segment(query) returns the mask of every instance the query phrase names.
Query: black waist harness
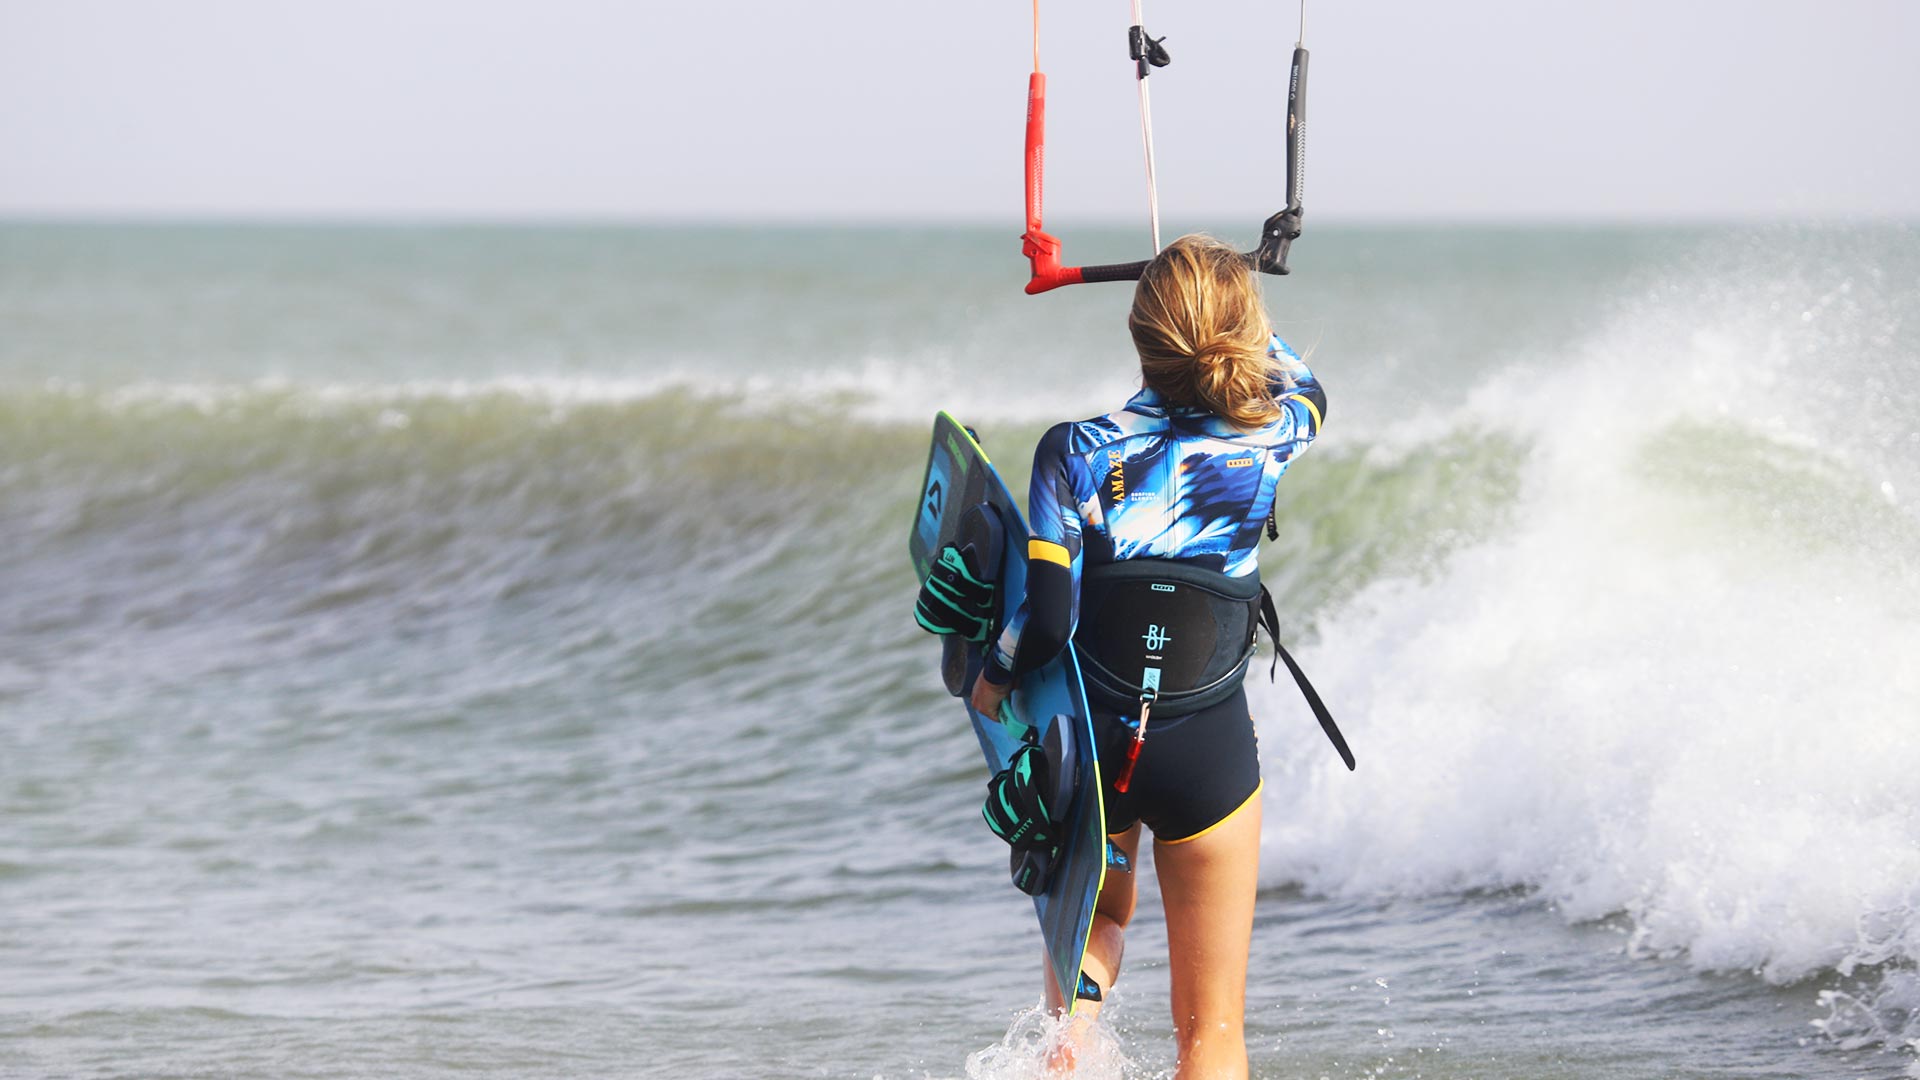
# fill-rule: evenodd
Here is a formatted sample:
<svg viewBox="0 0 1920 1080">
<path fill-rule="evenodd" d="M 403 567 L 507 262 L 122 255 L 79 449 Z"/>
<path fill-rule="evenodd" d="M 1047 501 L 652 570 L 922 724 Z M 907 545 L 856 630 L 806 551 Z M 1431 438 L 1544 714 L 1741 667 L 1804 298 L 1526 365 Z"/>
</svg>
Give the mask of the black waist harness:
<svg viewBox="0 0 1920 1080">
<path fill-rule="evenodd" d="M 1256 630 L 1264 625 L 1276 648 L 1276 663 L 1284 660 L 1317 719 L 1349 769 L 1355 768 L 1351 751 L 1309 680 L 1279 642 L 1277 613 L 1257 573 L 1237 578 L 1210 569 L 1166 559 L 1127 559 L 1091 567 L 1082 574 L 1080 619 L 1074 638 L 1089 699 L 1095 706 L 1124 715 L 1138 715 L 1143 700 L 1151 703 L 1153 713 L 1183 716 L 1226 700 L 1242 684 L 1256 649 Z"/>
<path fill-rule="evenodd" d="M 1154 712 L 1182 716 L 1225 700 L 1240 686 L 1254 653 L 1262 587 L 1257 573 L 1240 578 L 1168 559 L 1131 559 L 1091 567 L 1083 574 L 1080 617 L 1075 639 L 1090 700 L 1102 708 L 1126 714 L 1137 713 L 1142 696 L 1154 691 Z"/>
</svg>

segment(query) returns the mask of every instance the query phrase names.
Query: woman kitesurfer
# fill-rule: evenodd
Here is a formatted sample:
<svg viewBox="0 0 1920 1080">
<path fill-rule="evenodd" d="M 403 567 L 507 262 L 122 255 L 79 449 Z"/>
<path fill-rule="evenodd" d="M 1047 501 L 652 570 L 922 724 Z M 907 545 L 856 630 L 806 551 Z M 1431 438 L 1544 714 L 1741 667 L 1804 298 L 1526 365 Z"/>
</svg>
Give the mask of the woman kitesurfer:
<svg viewBox="0 0 1920 1080">
<path fill-rule="evenodd" d="M 1187 235 L 1166 247 L 1141 273 L 1128 322 L 1139 357 L 1143 387 L 1119 412 L 1051 427 L 1036 450 L 1032 476 L 1026 599 L 994 643 L 985 669 L 970 690 L 973 706 L 994 717 L 1015 683 L 1074 641 L 1096 713 L 1110 840 L 1133 860 L 1144 828 L 1150 831 L 1166 917 L 1180 1078 L 1245 1077 L 1244 1002 L 1260 847 L 1260 774 L 1244 679 L 1259 607 L 1257 547 L 1281 474 L 1318 433 L 1327 408 L 1323 391 L 1299 356 L 1274 334 L 1246 257 L 1212 238 Z M 1110 987 L 1120 970 L 1125 930 L 1135 911 L 1133 875 L 1110 872 L 1099 896 L 1083 973 L 1098 988 Z M 1141 605 L 1174 600 L 1180 589 L 1214 607 L 1167 615 Z M 1066 1003 L 1048 978 L 1048 1003 L 1058 1013 Z M 1097 992 L 1082 1005 L 1079 1015 L 1097 1010 Z"/>
</svg>

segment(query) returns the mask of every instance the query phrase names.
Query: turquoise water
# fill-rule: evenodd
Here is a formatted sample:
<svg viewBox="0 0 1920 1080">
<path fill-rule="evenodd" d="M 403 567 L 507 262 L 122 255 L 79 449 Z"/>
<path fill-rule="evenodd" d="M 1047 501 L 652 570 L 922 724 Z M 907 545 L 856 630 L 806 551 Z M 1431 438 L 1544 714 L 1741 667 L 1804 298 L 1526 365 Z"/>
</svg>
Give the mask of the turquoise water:
<svg viewBox="0 0 1920 1080">
<path fill-rule="evenodd" d="M 438 229 L 0 226 L 0 981 L 0 1073 L 36 1076 L 1036 1076 L 1037 933 L 976 810 L 984 779 L 966 722 L 940 688 L 932 643 L 912 627 L 905 539 L 933 409 L 955 408 L 1024 489 L 1024 459 L 1048 422 L 1115 408 L 1132 389 L 1121 287 L 1024 297 L 1015 237 L 972 230 Z M 1849 230 L 1314 230 L 1268 301 L 1330 388 L 1327 436 L 1282 485 L 1281 538 L 1262 557 L 1290 638 L 1353 741 L 1362 769 L 1347 776 L 1289 689 L 1256 687 L 1267 819 L 1248 1016 L 1255 1075 L 1281 1077 L 1920 1076 L 1920 662 L 1920 248 L 1910 227 Z M 1164 955 L 1149 862 L 1141 915 L 1105 1026 L 1105 1076 L 1156 1077 L 1172 1067 Z M 1125 235 L 1075 236 L 1087 259 L 1125 255 Z"/>
</svg>

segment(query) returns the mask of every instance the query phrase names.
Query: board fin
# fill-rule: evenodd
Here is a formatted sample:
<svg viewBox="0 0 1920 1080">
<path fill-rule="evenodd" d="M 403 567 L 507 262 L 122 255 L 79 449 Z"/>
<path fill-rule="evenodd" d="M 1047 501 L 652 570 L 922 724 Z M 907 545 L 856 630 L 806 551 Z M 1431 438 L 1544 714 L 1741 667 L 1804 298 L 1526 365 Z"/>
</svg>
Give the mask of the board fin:
<svg viewBox="0 0 1920 1080">
<path fill-rule="evenodd" d="M 1075 998 L 1092 1001 L 1097 1003 L 1103 1001 L 1102 992 L 1098 984 L 1083 971 L 1079 973 L 1075 994 Z"/>
<path fill-rule="evenodd" d="M 1133 864 L 1127 853 L 1120 849 L 1109 840 L 1107 847 L 1107 867 L 1123 873 L 1133 873 Z"/>
<path fill-rule="evenodd" d="M 1050 881 L 1056 849 L 1038 850 L 1027 850 L 1015 849 L 1010 852 L 1010 873 L 1013 884 L 1023 893 L 1035 896 L 1045 893 Z"/>
<path fill-rule="evenodd" d="M 963 697 L 969 692 L 971 683 L 971 662 L 967 640 L 956 635 L 943 635 L 940 639 L 942 647 L 942 653 L 940 669 L 944 686 L 953 697 Z"/>
<path fill-rule="evenodd" d="M 1007 527 L 991 503 L 982 502 L 966 508 L 960 520 L 956 541 L 971 570 L 979 579 L 995 586 L 987 640 L 981 644 L 983 653 L 1002 629 L 1005 616 L 1003 591 L 998 587 L 1003 575 L 1007 544 Z"/>
</svg>

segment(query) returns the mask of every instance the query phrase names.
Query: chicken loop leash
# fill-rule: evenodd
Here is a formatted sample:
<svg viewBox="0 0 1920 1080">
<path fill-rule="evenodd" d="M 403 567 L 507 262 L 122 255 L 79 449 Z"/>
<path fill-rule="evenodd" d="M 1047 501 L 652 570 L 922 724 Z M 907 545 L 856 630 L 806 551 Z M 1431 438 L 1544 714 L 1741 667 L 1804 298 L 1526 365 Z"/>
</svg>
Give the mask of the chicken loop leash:
<svg viewBox="0 0 1920 1080">
<path fill-rule="evenodd" d="M 1031 276 L 1024 290 L 1031 295 L 1075 283 L 1138 280 L 1148 261 L 1082 266 L 1061 265 L 1062 241 L 1043 228 L 1043 196 L 1046 78 L 1039 65 L 1039 0 L 1034 0 L 1033 69 L 1029 82 L 1025 138 L 1025 193 L 1026 231 L 1023 237 L 1023 254 L 1030 260 Z M 1250 265 L 1260 272 L 1278 275 L 1289 274 L 1287 259 L 1291 242 L 1301 235 L 1303 211 L 1305 115 L 1308 53 L 1304 46 L 1304 4 L 1302 0 L 1300 33 L 1292 55 L 1287 112 L 1286 207 L 1265 219 L 1258 248 L 1244 254 Z M 1161 38 L 1151 38 L 1145 29 L 1140 0 L 1133 0 L 1128 38 L 1129 56 L 1135 67 L 1140 106 L 1150 224 L 1154 251 L 1161 249 L 1148 78 L 1153 68 L 1166 66 L 1172 60 Z"/>
</svg>

